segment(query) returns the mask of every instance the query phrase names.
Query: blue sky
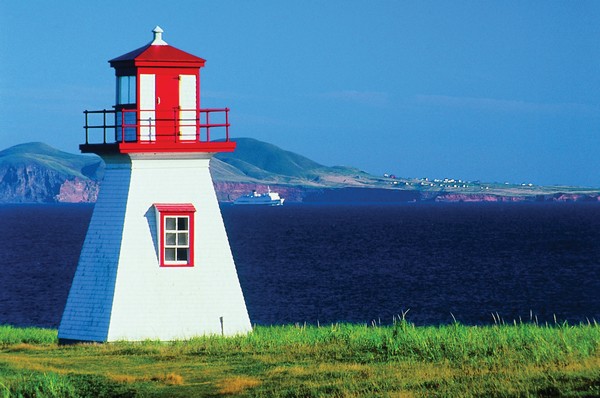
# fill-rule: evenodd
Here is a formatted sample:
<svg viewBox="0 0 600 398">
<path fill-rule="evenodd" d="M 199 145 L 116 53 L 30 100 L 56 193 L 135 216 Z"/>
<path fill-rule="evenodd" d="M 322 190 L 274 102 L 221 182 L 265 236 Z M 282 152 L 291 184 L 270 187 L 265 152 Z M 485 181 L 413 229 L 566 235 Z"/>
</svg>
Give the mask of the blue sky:
<svg viewBox="0 0 600 398">
<path fill-rule="evenodd" d="M 258 138 L 325 164 L 354 166 L 375 174 L 388 172 L 405 177 L 456 178 L 475 180 L 553 185 L 562 184 L 600 187 L 600 2 L 596 1 L 265 1 L 55 1 L 0 1 L 0 148 L 31 141 L 41 141 L 74 153 L 84 138 L 82 110 L 110 108 L 114 103 L 114 73 L 106 61 L 150 42 L 155 24 L 163 27 L 165 42 L 208 60 L 202 72 L 202 107 L 231 107 L 232 136 Z"/>
</svg>

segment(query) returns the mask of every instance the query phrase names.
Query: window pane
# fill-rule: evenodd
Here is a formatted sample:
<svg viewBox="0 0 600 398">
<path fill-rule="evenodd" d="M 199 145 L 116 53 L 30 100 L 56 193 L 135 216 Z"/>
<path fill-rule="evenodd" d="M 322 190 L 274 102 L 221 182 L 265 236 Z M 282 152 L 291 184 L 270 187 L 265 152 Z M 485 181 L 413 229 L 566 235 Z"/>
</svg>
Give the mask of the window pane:
<svg viewBox="0 0 600 398">
<path fill-rule="evenodd" d="M 137 112 L 122 112 L 125 120 L 123 124 L 116 127 L 120 130 L 124 129 L 125 133 L 125 141 L 132 142 L 136 141 L 137 117 Z"/>
<path fill-rule="evenodd" d="M 119 76 L 117 82 L 117 104 L 134 104 L 136 101 L 136 76 Z"/>
<path fill-rule="evenodd" d="M 188 244 L 188 233 L 178 233 L 177 236 L 177 245 L 182 246 L 187 246 Z"/>
<path fill-rule="evenodd" d="M 180 217 L 177 219 L 178 223 L 178 230 L 183 231 L 187 231 L 188 229 L 188 218 L 186 217 Z"/>
<path fill-rule="evenodd" d="M 176 243 L 176 233 L 166 233 L 166 245 L 175 245 Z"/>
<path fill-rule="evenodd" d="M 136 103 L 136 76 L 130 76 L 129 83 L 129 90 L 128 95 L 129 103 L 132 104 Z"/>
<path fill-rule="evenodd" d="M 117 90 L 118 90 L 117 97 L 117 103 L 120 104 L 124 104 L 126 100 L 128 88 L 127 76 L 120 76 L 118 77 Z"/>
<path fill-rule="evenodd" d="M 177 260 L 180 261 L 188 261 L 188 249 L 186 248 L 178 248 L 177 251 Z"/>
<path fill-rule="evenodd" d="M 172 217 L 166 217 L 165 221 L 166 225 L 166 230 L 170 230 L 171 231 L 176 230 L 176 218 Z"/>
<path fill-rule="evenodd" d="M 175 259 L 176 249 L 172 248 L 168 248 L 166 249 L 165 250 L 165 261 L 175 261 Z"/>
</svg>

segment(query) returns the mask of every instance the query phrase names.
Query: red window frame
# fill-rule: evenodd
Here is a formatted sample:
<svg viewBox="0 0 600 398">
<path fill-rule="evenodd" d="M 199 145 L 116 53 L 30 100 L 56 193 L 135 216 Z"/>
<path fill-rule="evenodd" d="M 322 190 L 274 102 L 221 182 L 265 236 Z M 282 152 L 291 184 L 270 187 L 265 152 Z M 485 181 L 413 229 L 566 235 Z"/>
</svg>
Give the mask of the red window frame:
<svg viewBox="0 0 600 398">
<path fill-rule="evenodd" d="M 195 207 L 191 203 L 181 204 L 159 204 L 154 204 L 157 213 L 159 252 L 159 263 L 160 267 L 194 267 L 194 236 L 195 228 L 194 215 L 196 211 Z M 188 217 L 188 256 L 187 261 L 177 260 L 166 260 L 165 253 L 167 248 L 172 249 L 172 247 L 167 247 L 166 240 L 166 221 L 167 217 Z"/>
</svg>

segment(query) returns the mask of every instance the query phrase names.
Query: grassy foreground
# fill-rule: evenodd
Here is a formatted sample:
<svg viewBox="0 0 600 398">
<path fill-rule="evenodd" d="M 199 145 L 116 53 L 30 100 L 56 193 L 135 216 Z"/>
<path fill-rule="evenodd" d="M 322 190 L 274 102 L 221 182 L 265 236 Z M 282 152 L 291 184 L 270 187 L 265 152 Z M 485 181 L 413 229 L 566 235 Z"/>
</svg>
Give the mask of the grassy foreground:
<svg viewBox="0 0 600 398">
<path fill-rule="evenodd" d="M 166 343 L 153 341 L 57 346 L 57 331 L 42 329 L 20 329 L 0 325 L 0 397 L 130 397 L 257 396 L 309 397 L 314 396 L 392 396 L 396 397 L 447 396 L 465 397 L 474 396 L 564 396 L 585 397 L 600 396 L 600 327 L 596 322 L 574 326 L 559 324 L 548 326 L 522 324 L 476 327 L 457 324 L 435 327 L 416 327 L 404 320 L 392 326 L 349 325 L 256 327 L 250 335 L 227 338 L 211 336 Z"/>
</svg>

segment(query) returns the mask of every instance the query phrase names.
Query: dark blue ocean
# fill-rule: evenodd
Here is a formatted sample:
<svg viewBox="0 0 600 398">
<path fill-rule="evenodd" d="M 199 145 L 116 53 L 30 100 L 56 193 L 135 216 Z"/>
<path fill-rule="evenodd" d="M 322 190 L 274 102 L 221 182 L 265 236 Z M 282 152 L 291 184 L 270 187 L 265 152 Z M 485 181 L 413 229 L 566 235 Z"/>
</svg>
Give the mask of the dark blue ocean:
<svg viewBox="0 0 600 398">
<path fill-rule="evenodd" d="M 418 325 L 451 323 L 454 318 L 465 324 L 493 324 L 492 312 L 507 321 L 536 319 L 540 322 L 568 321 L 574 323 L 600 318 L 600 203 L 524 204 L 416 204 L 391 205 L 288 205 L 270 208 L 223 206 L 222 211 L 251 319 L 254 324 L 358 322 L 391 323 L 394 316 L 408 310 L 407 319 Z M 77 204 L 54 205 L 0 205 L 0 324 L 58 327 L 93 206 Z"/>
</svg>

